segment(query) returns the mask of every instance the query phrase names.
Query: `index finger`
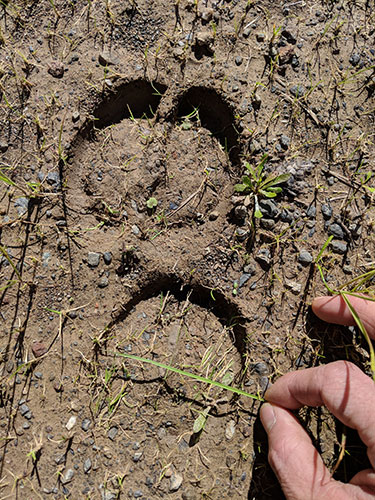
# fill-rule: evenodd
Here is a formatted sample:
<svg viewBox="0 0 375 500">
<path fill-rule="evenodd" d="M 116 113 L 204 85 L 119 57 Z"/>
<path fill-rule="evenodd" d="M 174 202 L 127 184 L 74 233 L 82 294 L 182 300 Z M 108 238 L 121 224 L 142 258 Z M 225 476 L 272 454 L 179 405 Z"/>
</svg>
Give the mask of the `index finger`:
<svg viewBox="0 0 375 500">
<path fill-rule="evenodd" d="M 347 426 L 357 430 L 360 437 L 368 449 L 368 458 L 375 469 L 375 383 L 353 364 L 345 361 L 338 361 L 326 365 L 289 373 L 280 378 L 266 391 L 265 400 L 289 409 L 296 409 L 305 405 L 312 406 L 318 406 L 325 405 L 329 411 Z"/>
<path fill-rule="evenodd" d="M 327 322 L 350 326 L 356 324 L 353 317 L 344 300 L 341 296 L 334 296 L 332 297 L 327 296 L 314 299 L 312 306 L 313 312 L 321 319 Z M 348 296 L 350 302 L 358 314 L 370 337 L 375 338 L 375 302 L 366 299 L 352 296 Z"/>
</svg>

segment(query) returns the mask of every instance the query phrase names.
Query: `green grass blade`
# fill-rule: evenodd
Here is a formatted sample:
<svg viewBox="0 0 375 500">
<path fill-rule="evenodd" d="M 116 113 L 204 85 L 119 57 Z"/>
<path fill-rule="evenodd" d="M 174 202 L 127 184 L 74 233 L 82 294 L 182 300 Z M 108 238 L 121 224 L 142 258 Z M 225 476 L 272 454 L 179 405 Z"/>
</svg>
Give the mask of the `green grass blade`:
<svg viewBox="0 0 375 500">
<path fill-rule="evenodd" d="M 144 358 L 138 356 L 122 353 L 117 353 L 117 355 L 145 363 L 151 364 L 158 367 L 174 372 L 183 376 L 188 377 L 201 382 L 216 386 L 234 393 L 240 395 L 264 402 L 264 399 L 256 395 L 251 394 L 244 391 L 240 389 L 226 385 L 221 383 L 201 376 L 172 367 L 150 359 Z"/>
<path fill-rule="evenodd" d="M 361 332 L 365 338 L 368 344 L 370 353 L 370 366 L 372 374 L 372 377 L 375 383 L 375 354 L 373 344 L 357 312 L 351 303 L 347 296 L 347 292 L 342 292 L 341 295 L 352 315 L 352 316 Z"/>
<path fill-rule="evenodd" d="M 332 240 L 333 239 L 333 235 L 331 235 L 326 241 L 323 245 L 318 255 L 315 260 L 315 263 L 318 263 L 321 258 L 323 253 Z"/>
<path fill-rule="evenodd" d="M 14 264 L 7 251 L 1 245 L 0 247 L 0 251 L 9 263 L 13 269 L 19 279 L 22 280 L 21 274 Z"/>
</svg>

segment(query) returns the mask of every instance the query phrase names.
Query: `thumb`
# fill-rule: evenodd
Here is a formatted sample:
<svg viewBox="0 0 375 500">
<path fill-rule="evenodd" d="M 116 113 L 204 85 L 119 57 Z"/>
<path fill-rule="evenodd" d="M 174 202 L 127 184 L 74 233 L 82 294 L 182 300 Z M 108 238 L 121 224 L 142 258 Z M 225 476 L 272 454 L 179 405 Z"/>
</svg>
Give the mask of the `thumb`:
<svg viewBox="0 0 375 500">
<path fill-rule="evenodd" d="M 279 406 L 266 403 L 261 407 L 260 416 L 263 425 L 268 435 L 269 453 L 268 458 L 271 466 L 277 476 L 285 495 L 288 500 L 320 500 L 324 499 L 337 500 L 345 500 L 350 498 L 344 490 L 344 484 L 334 481 L 306 432 L 291 412 Z"/>
<path fill-rule="evenodd" d="M 315 298 L 312 304 L 312 308 L 315 314 L 321 319 L 328 322 L 343 325 L 355 325 L 354 319 L 342 296 L 325 296 L 321 297 Z M 358 297 L 350 296 L 348 298 L 350 302 L 360 318 L 370 337 L 375 338 L 375 302 L 372 300 L 366 300 L 366 297 L 362 298 Z"/>
</svg>

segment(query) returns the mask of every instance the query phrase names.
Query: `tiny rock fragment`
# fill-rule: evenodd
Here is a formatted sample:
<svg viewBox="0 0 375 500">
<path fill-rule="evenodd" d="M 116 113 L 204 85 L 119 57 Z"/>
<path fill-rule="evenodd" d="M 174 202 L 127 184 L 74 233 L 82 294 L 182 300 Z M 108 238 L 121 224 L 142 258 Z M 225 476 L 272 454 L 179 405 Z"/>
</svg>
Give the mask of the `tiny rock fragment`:
<svg viewBox="0 0 375 500">
<path fill-rule="evenodd" d="M 65 69 L 63 63 L 59 62 L 61 61 L 54 60 L 49 63 L 48 72 L 49 74 L 55 78 L 62 78 L 64 74 Z"/>
<path fill-rule="evenodd" d="M 293 294 L 297 295 L 301 292 L 302 288 L 302 285 L 299 283 L 292 281 L 287 281 L 285 284 L 286 288 L 292 292 Z"/>
<path fill-rule="evenodd" d="M 33 342 L 31 349 L 35 357 L 40 357 L 44 355 L 47 351 L 47 347 L 41 342 L 35 342 L 34 344 Z"/>
<path fill-rule="evenodd" d="M 103 66 L 116 65 L 118 62 L 117 58 L 116 58 L 107 51 L 104 51 L 99 54 L 98 59 L 99 64 Z"/>
<path fill-rule="evenodd" d="M 75 416 L 71 416 L 66 425 L 66 429 L 69 431 L 73 428 L 76 423 L 77 419 L 77 417 Z"/>
<path fill-rule="evenodd" d="M 227 425 L 225 431 L 225 436 L 227 440 L 231 440 L 233 437 L 235 433 L 235 431 L 236 425 L 234 420 L 231 420 Z"/>
<path fill-rule="evenodd" d="M 169 490 L 172 492 L 176 491 L 179 489 L 182 484 L 183 480 L 183 476 L 180 474 L 176 472 L 173 472 L 170 478 L 170 485 Z"/>
</svg>

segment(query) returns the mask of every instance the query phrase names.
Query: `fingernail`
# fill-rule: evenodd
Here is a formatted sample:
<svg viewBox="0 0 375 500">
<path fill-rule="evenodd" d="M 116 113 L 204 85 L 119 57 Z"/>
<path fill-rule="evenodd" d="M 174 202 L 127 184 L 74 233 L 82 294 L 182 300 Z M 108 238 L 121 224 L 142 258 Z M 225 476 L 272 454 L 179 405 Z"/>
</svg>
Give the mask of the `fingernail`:
<svg viewBox="0 0 375 500">
<path fill-rule="evenodd" d="M 276 417 L 273 406 L 268 403 L 266 403 L 262 406 L 260 415 L 261 421 L 267 433 L 271 431 L 273 427 L 276 422 Z"/>
</svg>

